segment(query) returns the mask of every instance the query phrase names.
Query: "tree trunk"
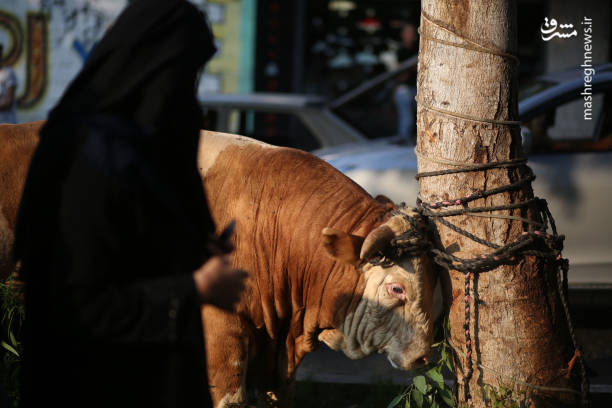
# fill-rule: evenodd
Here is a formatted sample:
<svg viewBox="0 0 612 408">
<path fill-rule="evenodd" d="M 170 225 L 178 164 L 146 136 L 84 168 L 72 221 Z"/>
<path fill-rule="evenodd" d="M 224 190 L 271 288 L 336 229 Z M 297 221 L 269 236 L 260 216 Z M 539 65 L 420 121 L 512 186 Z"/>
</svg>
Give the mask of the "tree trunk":
<svg viewBox="0 0 612 408">
<path fill-rule="evenodd" d="M 516 53 L 517 37 L 516 6 L 513 0 L 422 0 L 422 8 L 418 84 L 418 170 L 424 172 L 461 168 L 461 164 L 503 162 L 521 157 L 520 132 L 516 123 L 494 123 L 494 121 L 517 121 L 517 63 L 510 54 Z M 507 263 L 486 272 L 466 274 L 450 268 L 449 272 L 452 289 L 452 302 L 450 311 L 451 339 L 457 359 L 458 407 L 491 407 L 496 400 L 506 400 L 505 406 L 513 406 L 510 400 L 528 407 L 576 406 L 579 402 L 579 369 L 574 367 L 568 380 L 565 375 L 574 350 L 560 297 L 557 291 L 556 264 L 534 256 L 519 256 L 513 264 Z M 478 189 L 482 191 L 509 184 L 528 176 L 525 166 L 513 166 L 419 178 L 421 199 L 426 203 L 446 201 L 468 196 Z M 533 224 L 514 219 L 459 215 L 444 219 L 487 241 L 502 246 L 521 237 L 523 231 L 534 230 Z M 492 248 L 476 242 L 436 221 L 435 225 L 439 238 L 439 247 L 464 260 L 492 252 Z M 496 194 L 467 203 L 468 207 L 496 206 L 522 202 L 534 197 L 529 181 L 519 189 Z M 540 212 L 532 209 L 517 208 L 512 210 L 488 211 L 480 214 L 502 214 L 541 222 Z M 469 306 L 469 332 L 474 374 L 468 374 L 465 320 Z M 434 204 L 432 211 L 457 210 L 463 206 L 447 205 L 446 209 Z M 469 299 L 464 297 L 468 282 Z M 565 388 L 556 391 L 546 387 Z"/>
</svg>

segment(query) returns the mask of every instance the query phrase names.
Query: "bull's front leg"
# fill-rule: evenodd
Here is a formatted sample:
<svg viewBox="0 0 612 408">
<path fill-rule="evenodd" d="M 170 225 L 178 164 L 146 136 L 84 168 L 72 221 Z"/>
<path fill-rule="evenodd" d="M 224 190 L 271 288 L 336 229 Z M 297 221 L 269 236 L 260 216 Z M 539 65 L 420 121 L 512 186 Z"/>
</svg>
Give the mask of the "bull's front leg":
<svg viewBox="0 0 612 408">
<path fill-rule="evenodd" d="M 238 316 L 207 305 L 202 308 L 203 325 L 204 331 L 206 354 L 208 378 L 214 408 L 240 408 L 247 407 L 247 400 L 245 383 L 248 357 L 248 335 L 244 329 Z"/>
</svg>

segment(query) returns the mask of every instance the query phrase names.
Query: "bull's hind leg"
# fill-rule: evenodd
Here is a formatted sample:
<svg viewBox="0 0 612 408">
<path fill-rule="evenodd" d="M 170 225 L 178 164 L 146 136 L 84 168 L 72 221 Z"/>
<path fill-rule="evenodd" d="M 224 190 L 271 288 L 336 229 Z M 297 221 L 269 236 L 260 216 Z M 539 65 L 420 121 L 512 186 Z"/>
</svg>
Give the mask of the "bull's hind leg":
<svg viewBox="0 0 612 408">
<path fill-rule="evenodd" d="M 217 408 L 240 408 L 247 407 L 247 400 L 245 384 L 248 352 L 248 335 L 243 329 L 242 324 L 237 315 L 223 311 L 211 306 L 204 306 L 202 310 L 208 377 L 213 406 Z"/>
</svg>

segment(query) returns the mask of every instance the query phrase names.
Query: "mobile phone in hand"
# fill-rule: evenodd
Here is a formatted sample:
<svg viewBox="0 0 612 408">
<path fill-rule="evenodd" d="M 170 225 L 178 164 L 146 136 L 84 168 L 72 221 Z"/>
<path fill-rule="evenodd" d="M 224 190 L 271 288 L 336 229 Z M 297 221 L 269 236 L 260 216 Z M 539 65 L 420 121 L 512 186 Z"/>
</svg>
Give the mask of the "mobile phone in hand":
<svg viewBox="0 0 612 408">
<path fill-rule="evenodd" d="M 219 236 L 219 241 L 223 244 L 228 243 L 230 239 L 234 232 L 236 223 L 235 220 L 231 220 L 224 229 Z"/>
</svg>

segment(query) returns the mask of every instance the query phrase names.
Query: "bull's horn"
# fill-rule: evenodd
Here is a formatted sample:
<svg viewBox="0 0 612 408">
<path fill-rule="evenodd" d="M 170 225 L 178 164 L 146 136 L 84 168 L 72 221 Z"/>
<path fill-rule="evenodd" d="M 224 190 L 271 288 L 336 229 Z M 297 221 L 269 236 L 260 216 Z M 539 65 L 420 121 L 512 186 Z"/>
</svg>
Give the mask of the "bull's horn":
<svg viewBox="0 0 612 408">
<path fill-rule="evenodd" d="M 384 249 L 396 235 L 392 229 L 388 225 L 384 224 L 371 231 L 367 236 L 362 246 L 360 254 L 360 259 L 364 261 L 370 258 L 376 253 Z"/>
<path fill-rule="evenodd" d="M 396 237 L 409 230 L 411 227 L 410 223 L 401 216 L 394 216 L 387 221 L 387 222 L 373 230 L 366 238 L 362 247 L 360 255 L 360 260 L 366 260 L 373 256 L 376 252 L 380 251 L 390 244 L 391 240 Z"/>
</svg>

